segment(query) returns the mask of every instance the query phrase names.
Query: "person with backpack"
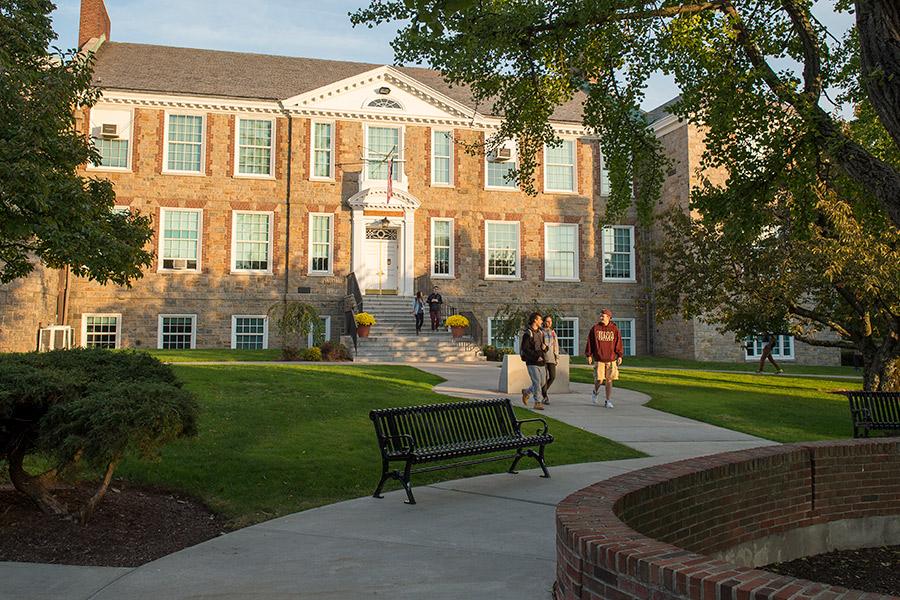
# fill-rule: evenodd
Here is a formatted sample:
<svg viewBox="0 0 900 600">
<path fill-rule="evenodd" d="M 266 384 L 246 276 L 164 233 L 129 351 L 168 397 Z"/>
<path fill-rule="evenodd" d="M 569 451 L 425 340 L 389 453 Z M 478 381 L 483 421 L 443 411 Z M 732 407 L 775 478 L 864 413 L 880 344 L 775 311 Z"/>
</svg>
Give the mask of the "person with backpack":
<svg viewBox="0 0 900 600">
<path fill-rule="evenodd" d="M 602 309 L 600 319 L 590 330 L 585 348 L 585 354 L 588 364 L 594 364 L 594 389 L 591 396 L 592 404 L 598 405 L 598 393 L 601 385 L 605 384 L 605 408 L 613 408 L 611 397 L 613 381 L 619 378 L 618 367 L 622 363 L 623 351 L 623 343 L 620 331 L 616 325 L 611 322 L 612 312 L 608 309 Z"/>
<path fill-rule="evenodd" d="M 559 360 L 560 348 L 557 333 L 553 328 L 553 324 L 551 315 L 547 315 L 544 319 L 542 331 L 544 338 L 544 344 L 546 348 L 545 355 L 546 378 L 542 387 L 543 405 L 549 404 L 548 390 L 552 385 L 556 377 L 556 367 Z"/>
<path fill-rule="evenodd" d="M 543 318 L 540 313 L 534 312 L 529 316 L 528 325 L 523 333 L 520 348 L 520 356 L 525 363 L 532 386 L 522 389 L 522 403 L 528 406 L 529 396 L 533 397 L 535 410 L 545 410 L 540 396 L 545 368 L 545 353 L 547 349 L 541 329 Z"/>
</svg>

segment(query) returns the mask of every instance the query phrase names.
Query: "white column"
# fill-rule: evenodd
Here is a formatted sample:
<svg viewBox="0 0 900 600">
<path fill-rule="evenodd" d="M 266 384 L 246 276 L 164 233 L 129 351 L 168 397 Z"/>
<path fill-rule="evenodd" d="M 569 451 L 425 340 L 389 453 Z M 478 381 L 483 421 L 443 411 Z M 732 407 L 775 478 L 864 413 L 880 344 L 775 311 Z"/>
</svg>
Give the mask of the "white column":
<svg viewBox="0 0 900 600">
<path fill-rule="evenodd" d="M 407 208 L 404 212 L 403 243 L 403 274 L 400 294 L 410 296 L 414 295 L 415 275 L 415 222 L 414 220 L 415 210 Z"/>
<path fill-rule="evenodd" d="M 353 208 L 352 213 L 351 257 L 351 271 L 355 273 L 361 290 L 365 290 L 366 283 L 365 262 L 365 228 L 364 212 L 362 208 Z"/>
</svg>

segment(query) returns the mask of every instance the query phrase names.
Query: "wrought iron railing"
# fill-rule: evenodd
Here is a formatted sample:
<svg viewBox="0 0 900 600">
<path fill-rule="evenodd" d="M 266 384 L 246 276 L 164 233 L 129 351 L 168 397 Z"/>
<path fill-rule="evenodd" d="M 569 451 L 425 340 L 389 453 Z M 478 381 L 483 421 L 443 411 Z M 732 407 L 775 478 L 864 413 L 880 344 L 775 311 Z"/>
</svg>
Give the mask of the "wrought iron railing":
<svg viewBox="0 0 900 600">
<path fill-rule="evenodd" d="M 346 279 L 346 295 L 344 304 L 345 308 L 344 314 L 345 320 L 345 329 L 351 337 L 354 345 L 354 352 L 358 347 L 358 339 L 355 318 L 356 314 L 363 311 L 363 297 L 355 273 L 351 272 Z"/>
</svg>

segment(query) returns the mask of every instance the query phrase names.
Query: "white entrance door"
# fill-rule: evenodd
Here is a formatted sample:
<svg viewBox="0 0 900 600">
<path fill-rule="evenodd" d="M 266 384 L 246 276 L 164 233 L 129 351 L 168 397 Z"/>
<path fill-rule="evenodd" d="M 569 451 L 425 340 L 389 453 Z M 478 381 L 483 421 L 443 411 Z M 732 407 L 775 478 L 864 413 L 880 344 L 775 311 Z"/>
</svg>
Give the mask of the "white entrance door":
<svg viewBox="0 0 900 600">
<path fill-rule="evenodd" d="M 367 276 L 364 289 L 365 294 L 397 294 L 399 280 L 398 239 L 399 229 L 366 228 L 366 268 Z"/>
</svg>

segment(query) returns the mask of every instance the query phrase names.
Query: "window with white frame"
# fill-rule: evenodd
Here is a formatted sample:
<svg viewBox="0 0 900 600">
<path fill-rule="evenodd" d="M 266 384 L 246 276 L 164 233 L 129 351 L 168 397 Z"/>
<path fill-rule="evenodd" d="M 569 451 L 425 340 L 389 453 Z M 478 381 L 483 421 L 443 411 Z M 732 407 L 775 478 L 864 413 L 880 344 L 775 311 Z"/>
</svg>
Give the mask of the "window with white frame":
<svg viewBox="0 0 900 600">
<path fill-rule="evenodd" d="M 378 98 L 369 102 L 366 106 L 373 108 L 378 108 L 396 110 L 402 110 L 402 105 L 398 102 L 394 100 L 386 98 Z"/>
<path fill-rule="evenodd" d="M 485 221 L 486 250 L 485 255 L 485 278 L 510 279 L 520 278 L 519 227 L 519 222 Z"/>
<path fill-rule="evenodd" d="M 431 185 L 452 186 L 453 154 L 453 136 L 452 131 L 446 131 L 434 130 L 432 136 L 432 168 Z"/>
<path fill-rule="evenodd" d="M 131 160 L 130 156 L 133 119 L 133 111 L 126 109 L 109 109 L 96 107 L 91 110 L 90 119 L 90 132 L 92 143 L 100 154 L 101 160 L 100 165 L 89 165 L 89 169 L 129 170 L 131 166 Z"/>
<path fill-rule="evenodd" d="M 496 348 L 511 348 L 518 353 L 519 346 L 519 337 L 514 335 L 512 338 L 506 337 L 500 337 L 498 331 L 503 325 L 505 320 L 495 317 L 488 318 L 488 343 Z"/>
<path fill-rule="evenodd" d="M 158 326 L 158 349 L 191 349 L 195 348 L 196 338 L 196 324 L 197 316 L 192 314 L 179 314 L 165 315 L 159 315 Z"/>
<path fill-rule="evenodd" d="M 367 179 L 387 182 L 389 170 L 392 180 L 398 182 L 402 180 L 402 137 L 401 128 L 395 127 L 367 126 L 366 150 L 366 158 L 367 166 L 366 175 Z"/>
<path fill-rule="evenodd" d="M 623 343 L 623 356 L 635 356 L 635 342 L 634 337 L 635 323 L 635 319 L 613 319 L 610 321 L 618 327 Z"/>
<path fill-rule="evenodd" d="M 311 213 L 309 223 L 309 274 L 333 274 L 333 258 L 332 254 L 333 246 L 333 214 Z"/>
<path fill-rule="evenodd" d="M 251 212 L 233 211 L 232 247 L 232 272 L 272 272 L 272 231 L 274 214 L 270 212 Z"/>
<path fill-rule="evenodd" d="M 778 335 L 772 350 L 772 358 L 791 360 L 795 358 L 794 351 L 794 340 L 793 336 L 785 335 Z M 763 348 L 766 344 L 762 335 L 745 339 L 745 358 L 748 360 L 758 360 L 762 355 Z"/>
<path fill-rule="evenodd" d="M 160 261 L 162 270 L 177 270 L 200 271 L 200 257 L 202 222 L 202 211 L 198 209 L 161 209 L 162 233 L 160 237 Z"/>
<path fill-rule="evenodd" d="M 320 345 L 326 341 L 331 339 L 331 316 L 320 316 L 320 322 L 319 327 L 314 330 L 309 332 L 307 336 L 307 346 L 310 347 Z"/>
<path fill-rule="evenodd" d="M 84 314 L 82 317 L 82 346 L 89 348 L 110 348 L 112 349 L 120 347 L 120 330 L 121 314 Z"/>
<path fill-rule="evenodd" d="M 432 218 L 431 223 L 431 260 L 432 268 L 431 275 L 438 278 L 443 277 L 452 278 L 454 274 L 454 220 L 447 218 Z"/>
<path fill-rule="evenodd" d="M 516 169 L 517 157 L 517 149 L 514 143 L 507 141 L 496 149 L 488 153 L 485 157 L 485 186 L 489 189 L 518 189 L 518 183 L 515 178 L 511 178 L 511 173 Z"/>
<path fill-rule="evenodd" d="M 334 163 L 333 159 L 334 143 L 334 124 L 329 122 L 313 122 L 312 127 L 313 128 L 312 135 L 313 140 L 312 147 L 312 179 L 330 180 L 334 178 Z"/>
<path fill-rule="evenodd" d="M 634 226 L 607 226 L 602 229 L 603 269 L 603 281 L 635 281 Z"/>
<path fill-rule="evenodd" d="M 573 224 L 545 223 L 545 280 L 552 281 L 577 281 L 579 277 L 579 225 Z"/>
<path fill-rule="evenodd" d="M 600 196 L 610 196 L 610 173 L 607 161 L 605 156 L 601 155 L 600 182 Z"/>
<path fill-rule="evenodd" d="M 204 148 L 203 147 L 204 119 L 203 115 L 173 114 L 168 114 L 165 148 L 165 164 L 167 172 L 184 173 L 203 173 Z"/>
<path fill-rule="evenodd" d="M 232 349 L 252 350 L 268 348 L 268 321 L 265 315 L 232 315 L 232 336 L 231 345 Z"/>
<path fill-rule="evenodd" d="M 554 324 L 554 328 L 557 334 L 558 341 L 560 348 L 560 353 L 571 356 L 575 356 L 579 354 L 579 334 L 578 330 L 579 322 L 578 318 L 566 318 L 560 317 Z"/>
<path fill-rule="evenodd" d="M 575 192 L 575 140 L 563 140 L 559 146 L 544 146 L 544 184 L 546 192 Z"/>
<path fill-rule="evenodd" d="M 253 119 L 239 118 L 237 122 L 237 174 L 243 176 L 252 176 L 271 177 L 273 173 L 274 154 L 273 150 L 275 121 L 270 119 Z"/>
</svg>

